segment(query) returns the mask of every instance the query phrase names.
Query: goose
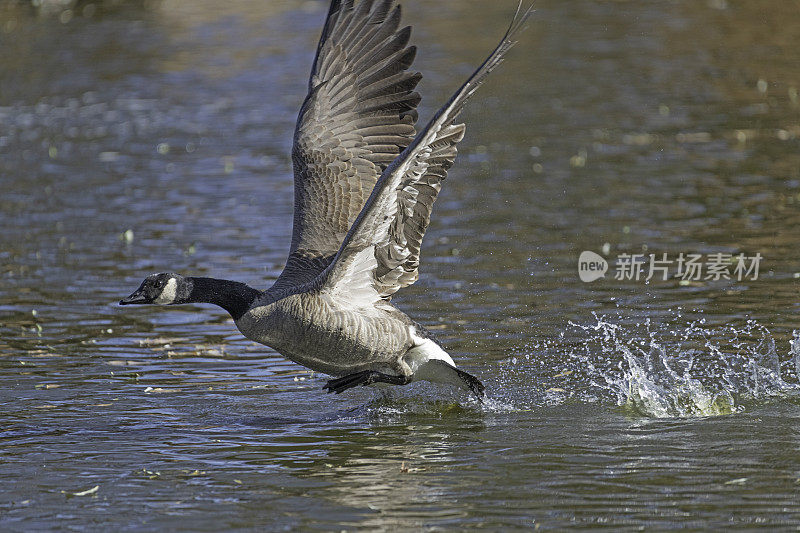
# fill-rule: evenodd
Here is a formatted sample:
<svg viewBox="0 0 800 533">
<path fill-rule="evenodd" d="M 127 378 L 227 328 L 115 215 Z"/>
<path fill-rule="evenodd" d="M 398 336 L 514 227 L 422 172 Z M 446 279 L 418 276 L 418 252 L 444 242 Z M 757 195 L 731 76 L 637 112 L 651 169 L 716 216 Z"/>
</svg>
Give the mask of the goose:
<svg viewBox="0 0 800 533">
<path fill-rule="evenodd" d="M 420 95 L 414 90 L 422 75 L 409 71 L 417 50 L 409 44 L 411 26 L 400 28 L 401 7 L 392 0 L 332 0 L 315 56 L 306 97 L 300 109 L 293 140 L 294 212 L 291 246 L 285 267 L 272 286 L 262 291 L 237 281 L 181 275 L 171 272 L 150 275 L 119 305 L 209 303 L 228 311 L 242 335 L 275 350 L 289 360 L 332 377 L 322 389 L 338 394 L 355 386 L 377 384 L 404 385 L 421 380 L 458 387 L 483 400 L 486 389 L 478 378 L 460 369 L 432 334 L 389 301 L 395 293 L 417 281 L 422 238 L 429 224 L 432 208 L 465 132 L 465 125 L 454 122 L 467 101 L 514 44 L 514 38 L 532 11 L 519 4 L 506 33 L 488 57 L 417 134 L 415 126 Z"/>
</svg>

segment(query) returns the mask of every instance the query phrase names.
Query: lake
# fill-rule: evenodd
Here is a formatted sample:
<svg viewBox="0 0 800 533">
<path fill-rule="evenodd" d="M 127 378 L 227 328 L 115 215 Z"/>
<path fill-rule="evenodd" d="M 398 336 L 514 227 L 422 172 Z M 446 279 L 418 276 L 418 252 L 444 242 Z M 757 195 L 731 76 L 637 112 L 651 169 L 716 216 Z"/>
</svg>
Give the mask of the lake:
<svg viewBox="0 0 800 533">
<path fill-rule="evenodd" d="M 423 248 L 419 282 L 397 294 L 392 302 L 435 333 L 459 364 L 487 384 L 485 404 L 446 388 L 420 384 L 388 390 L 354 389 L 336 396 L 323 393 L 325 379 L 242 337 L 224 311 L 210 306 L 118 307 L 147 274 L 163 271 L 235 279 L 266 289 L 281 271 L 289 248 L 293 190 L 290 156 L 292 133 L 327 8 L 325 1 L 203 1 L 162 0 L 40 10 L 9 3 L 0 4 L 0 438 L 0 530 L 416 530 L 605 528 L 616 530 L 750 528 L 795 529 L 800 525 L 800 97 L 800 6 L 796 1 L 658 0 L 652 2 L 539 0 L 526 33 L 461 114 L 468 131 L 438 200 Z M 515 2 L 403 0 L 404 22 L 414 25 L 422 125 L 498 42 L 516 7 Z"/>
</svg>

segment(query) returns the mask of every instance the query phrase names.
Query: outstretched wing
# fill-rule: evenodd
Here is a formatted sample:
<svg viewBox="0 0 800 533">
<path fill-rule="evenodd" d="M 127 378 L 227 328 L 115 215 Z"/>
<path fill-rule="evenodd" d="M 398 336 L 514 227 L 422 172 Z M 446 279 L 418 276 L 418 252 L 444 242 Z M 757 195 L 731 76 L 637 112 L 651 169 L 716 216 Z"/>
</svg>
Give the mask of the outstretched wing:
<svg viewBox="0 0 800 533">
<path fill-rule="evenodd" d="M 353 0 L 333 0 L 320 40 L 309 83 L 309 92 L 299 112 L 292 153 L 295 187 L 294 226 L 289 260 L 281 277 L 295 283 L 314 278 L 328 265 L 339 249 L 348 230 L 357 217 L 381 173 L 415 137 L 416 107 L 421 98 L 414 90 L 422 75 L 408 71 L 417 50 L 408 44 L 411 27 L 399 29 L 401 10 L 392 0 L 362 0 L 355 6 Z"/>
<path fill-rule="evenodd" d="M 388 298 L 399 289 L 413 283 L 418 277 L 420 245 L 429 221 L 432 208 L 447 170 L 453 163 L 456 153 L 456 145 L 463 137 L 465 126 L 453 123 L 466 102 L 493 69 L 501 62 L 504 55 L 515 43 L 513 39 L 531 13 L 530 8 L 522 14 L 519 7 L 510 26 L 500 43 L 483 63 L 439 111 L 412 142 L 382 174 L 363 209 L 348 233 L 333 263 L 324 271 L 319 280 L 322 288 L 345 291 L 352 300 L 366 304 Z"/>
</svg>

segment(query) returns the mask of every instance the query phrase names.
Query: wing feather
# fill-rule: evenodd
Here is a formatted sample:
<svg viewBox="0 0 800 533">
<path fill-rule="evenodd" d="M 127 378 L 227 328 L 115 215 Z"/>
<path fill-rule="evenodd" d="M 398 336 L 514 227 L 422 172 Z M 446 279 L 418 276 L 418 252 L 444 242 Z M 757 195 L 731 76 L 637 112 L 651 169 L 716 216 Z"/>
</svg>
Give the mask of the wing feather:
<svg viewBox="0 0 800 533">
<path fill-rule="evenodd" d="M 465 104 L 491 71 L 499 65 L 504 55 L 515 43 L 514 39 L 531 13 L 531 9 L 521 12 L 521 2 L 509 27 L 500 43 L 473 74 L 435 115 L 409 146 L 384 170 L 366 203 L 350 229 L 333 261 L 315 281 L 322 290 L 341 291 L 348 294 L 351 287 L 359 286 L 357 302 L 367 305 L 383 299 L 388 299 L 398 290 L 415 282 L 418 276 L 421 243 L 429 223 L 432 209 L 448 170 L 452 166 L 457 153 L 456 144 L 464 138 L 465 125 L 453 123 Z M 391 106 L 391 98 L 381 102 Z M 364 286 L 369 286 L 372 290 L 365 292 Z"/>
<path fill-rule="evenodd" d="M 314 278 L 331 262 L 382 172 L 411 142 L 415 135 L 416 107 L 421 99 L 414 89 L 422 76 L 409 70 L 415 55 L 415 48 L 409 45 L 410 27 L 400 28 L 401 11 L 394 0 L 332 0 L 318 46 L 309 81 L 309 91 L 299 113 L 292 152 L 295 181 L 295 209 L 292 242 L 287 266 L 276 284 L 296 285 Z"/>
</svg>

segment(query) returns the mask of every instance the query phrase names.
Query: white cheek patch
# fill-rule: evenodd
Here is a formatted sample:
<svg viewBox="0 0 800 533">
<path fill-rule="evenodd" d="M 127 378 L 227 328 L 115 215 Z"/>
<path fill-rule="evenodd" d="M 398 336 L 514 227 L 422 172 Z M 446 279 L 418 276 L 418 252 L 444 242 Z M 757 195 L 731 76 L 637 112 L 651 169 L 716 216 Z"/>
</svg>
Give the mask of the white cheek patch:
<svg viewBox="0 0 800 533">
<path fill-rule="evenodd" d="M 177 294 L 177 282 L 175 278 L 170 278 L 161 293 L 154 301 L 155 304 L 166 305 L 174 302 L 176 298 Z"/>
</svg>

